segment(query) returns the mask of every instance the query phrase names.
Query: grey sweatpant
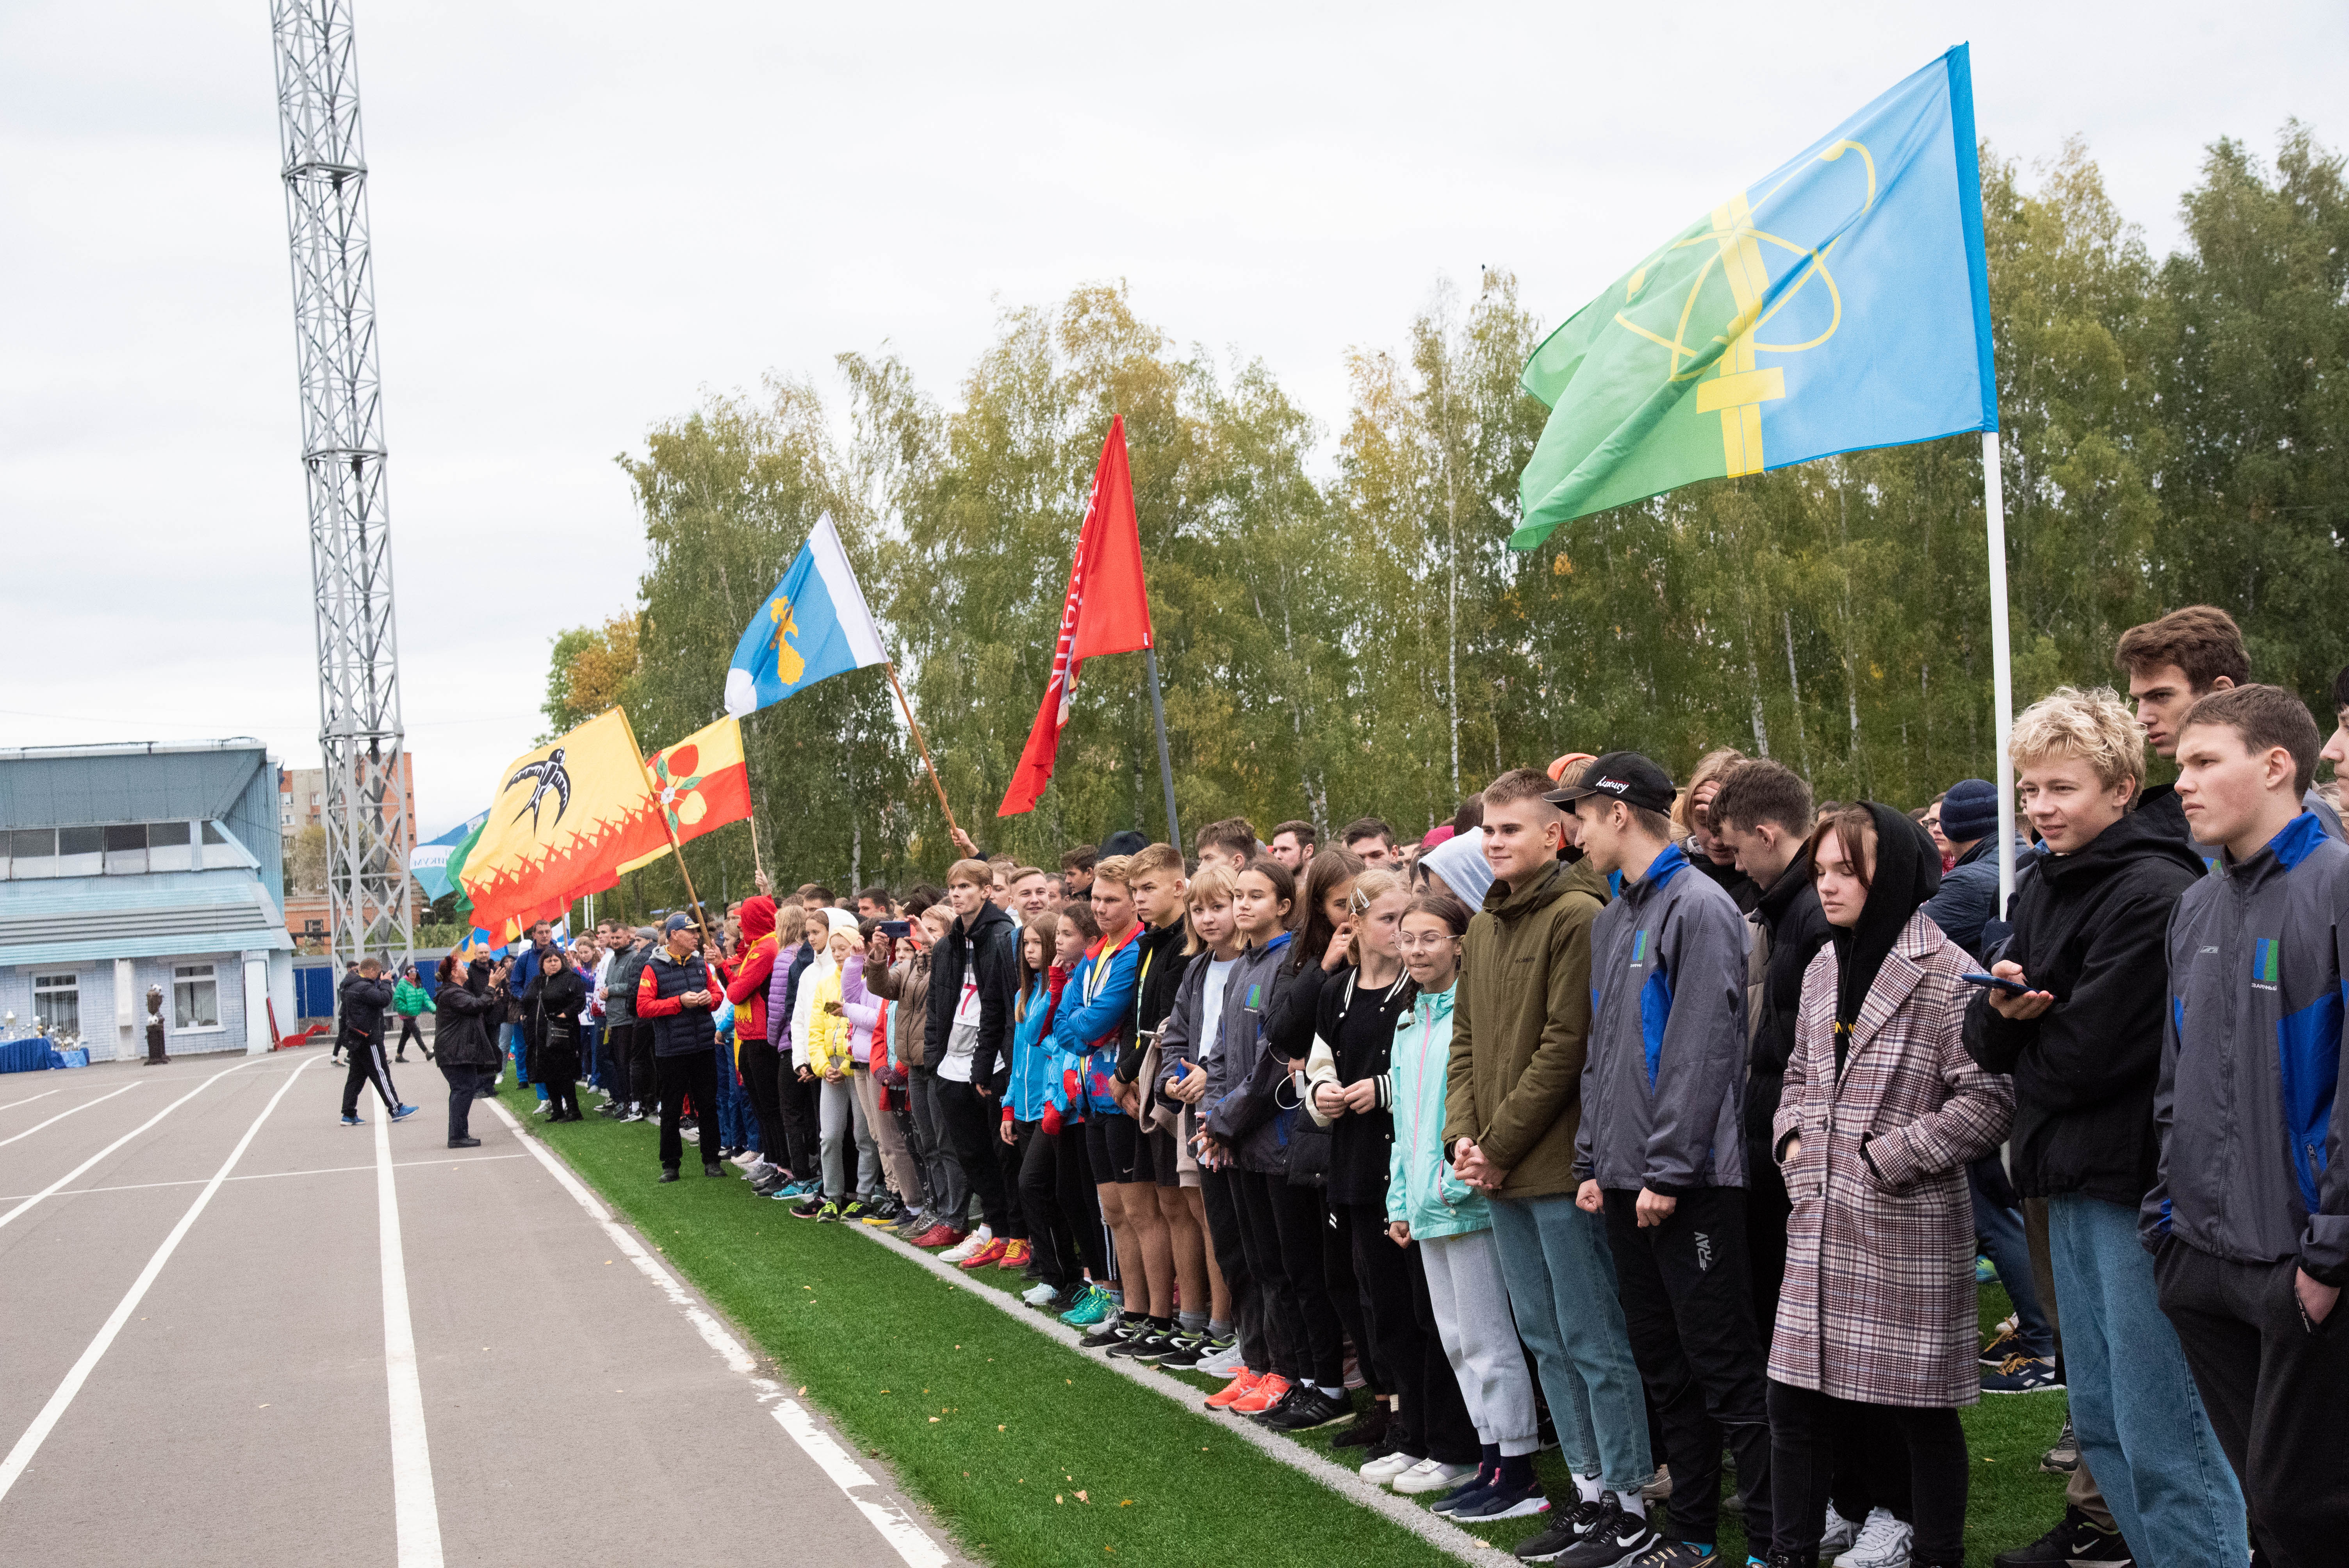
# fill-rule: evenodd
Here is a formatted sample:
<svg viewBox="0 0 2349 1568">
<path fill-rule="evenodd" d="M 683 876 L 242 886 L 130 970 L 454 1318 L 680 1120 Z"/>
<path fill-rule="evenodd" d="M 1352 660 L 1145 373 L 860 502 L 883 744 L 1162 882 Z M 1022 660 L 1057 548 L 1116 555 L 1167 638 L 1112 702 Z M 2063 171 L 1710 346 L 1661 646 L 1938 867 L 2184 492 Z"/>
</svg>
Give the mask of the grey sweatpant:
<svg viewBox="0 0 2349 1568">
<path fill-rule="evenodd" d="M 855 1090 L 853 1073 L 839 1082 L 819 1080 L 821 1158 L 825 1198 L 839 1202 L 849 1197 L 846 1171 L 846 1147 L 852 1130 L 857 1151 L 857 1179 L 854 1196 L 869 1200 L 874 1193 L 880 1165 L 877 1146 Z"/>
<path fill-rule="evenodd" d="M 1459 1235 L 1417 1239 L 1439 1336 L 1481 1444 L 1496 1444 L 1504 1456 L 1528 1455 L 1538 1448 L 1538 1434 L 1533 1389 L 1518 1344 L 1498 1249 L 1491 1230 Z"/>
<path fill-rule="evenodd" d="M 923 1175 L 933 1214 L 958 1229 L 967 1228 L 970 1189 L 947 1132 L 937 1100 L 938 1082 L 935 1068 L 915 1066 L 909 1072 L 909 1097 L 915 1125 L 928 1153 Z"/>
</svg>

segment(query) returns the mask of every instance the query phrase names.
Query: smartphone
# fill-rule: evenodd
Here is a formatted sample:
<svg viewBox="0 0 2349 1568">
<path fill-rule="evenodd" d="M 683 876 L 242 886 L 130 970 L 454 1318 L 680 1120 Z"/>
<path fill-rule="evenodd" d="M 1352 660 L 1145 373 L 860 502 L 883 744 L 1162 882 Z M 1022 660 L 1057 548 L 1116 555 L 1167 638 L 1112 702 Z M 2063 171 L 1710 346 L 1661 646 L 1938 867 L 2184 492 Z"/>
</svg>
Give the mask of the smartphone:
<svg viewBox="0 0 2349 1568">
<path fill-rule="evenodd" d="M 894 940 L 904 940 L 909 935 L 911 922 L 907 920 L 884 920 L 879 922 L 876 928 L 879 933 Z"/>
<path fill-rule="evenodd" d="M 1986 973 L 1970 972 L 1961 974 L 1960 979 L 1976 985 L 1997 990 L 2011 995 L 2027 995 L 2030 987 L 2022 983 Z"/>
</svg>

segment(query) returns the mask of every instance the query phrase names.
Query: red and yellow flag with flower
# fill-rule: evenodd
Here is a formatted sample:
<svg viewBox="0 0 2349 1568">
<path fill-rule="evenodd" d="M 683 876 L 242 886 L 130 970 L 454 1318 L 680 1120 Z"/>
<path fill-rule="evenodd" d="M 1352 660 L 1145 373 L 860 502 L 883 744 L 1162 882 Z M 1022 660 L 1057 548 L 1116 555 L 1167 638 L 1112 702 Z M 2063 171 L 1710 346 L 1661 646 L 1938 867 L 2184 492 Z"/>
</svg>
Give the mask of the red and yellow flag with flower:
<svg viewBox="0 0 2349 1568">
<path fill-rule="evenodd" d="M 723 825 L 750 818 L 752 810 L 739 721 L 728 717 L 650 756 L 646 762 L 658 809 L 665 812 L 679 843 Z M 660 847 L 620 865 L 622 874 L 656 861 L 669 851 L 665 841 Z"/>
</svg>

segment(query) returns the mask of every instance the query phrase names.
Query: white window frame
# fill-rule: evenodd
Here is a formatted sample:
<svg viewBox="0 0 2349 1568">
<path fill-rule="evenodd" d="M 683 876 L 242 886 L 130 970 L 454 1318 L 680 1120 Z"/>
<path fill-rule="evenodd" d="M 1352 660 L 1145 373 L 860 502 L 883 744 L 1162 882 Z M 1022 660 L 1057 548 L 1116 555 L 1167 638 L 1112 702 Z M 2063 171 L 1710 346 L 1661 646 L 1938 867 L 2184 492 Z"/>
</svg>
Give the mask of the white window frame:
<svg viewBox="0 0 2349 1568">
<path fill-rule="evenodd" d="M 78 1041 L 84 1035 L 79 1005 L 80 1000 L 79 985 L 81 977 L 78 972 L 55 972 L 45 974 L 36 972 L 32 976 L 33 1015 L 36 1026 L 43 1019 L 42 998 L 54 995 L 69 995 L 73 998 L 74 1015 L 70 1038 Z M 51 1026 L 51 1038 L 57 1038 L 56 1026 Z M 67 981 L 68 985 L 56 984 Z"/>
<path fill-rule="evenodd" d="M 190 964 L 173 963 L 171 995 L 172 1032 L 175 1036 L 224 1032 L 225 1025 L 221 1019 L 218 965 L 212 962 Z M 182 985 L 192 986 L 210 985 L 212 989 L 212 1023 L 203 1024 L 181 1022 L 180 989 Z"/>
</svg>

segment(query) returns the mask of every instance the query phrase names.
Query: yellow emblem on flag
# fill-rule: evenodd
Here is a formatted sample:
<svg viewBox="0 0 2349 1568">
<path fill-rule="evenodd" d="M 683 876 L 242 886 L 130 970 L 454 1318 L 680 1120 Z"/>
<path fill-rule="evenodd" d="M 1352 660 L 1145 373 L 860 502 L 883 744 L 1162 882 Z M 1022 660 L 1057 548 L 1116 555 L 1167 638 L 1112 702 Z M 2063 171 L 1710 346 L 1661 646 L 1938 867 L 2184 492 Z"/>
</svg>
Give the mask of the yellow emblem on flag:
<svg viewBox="0 0 2349 1568">
<path fill-rule="evenodd" d="M 784 686 L 796 686 L 806 668 L 806 658 L 786 640 L 799 633 L 789 599 L 779 596 L 771 603 L 770 612 L 776 626 L 771 644 L 777 655 L 777 676 Z"/>
<path fill-rule="evenodd" d="M 573 898 L 614 884 L 619 864 L 666 841 L 666 831 L 626 714 L 616 707 L 507 766 L 483 829 L 459 876 L 474 903 L 474 923 L 495 932 L 507 918 L 526 922 L 564 908 Z"/>
</svg>

